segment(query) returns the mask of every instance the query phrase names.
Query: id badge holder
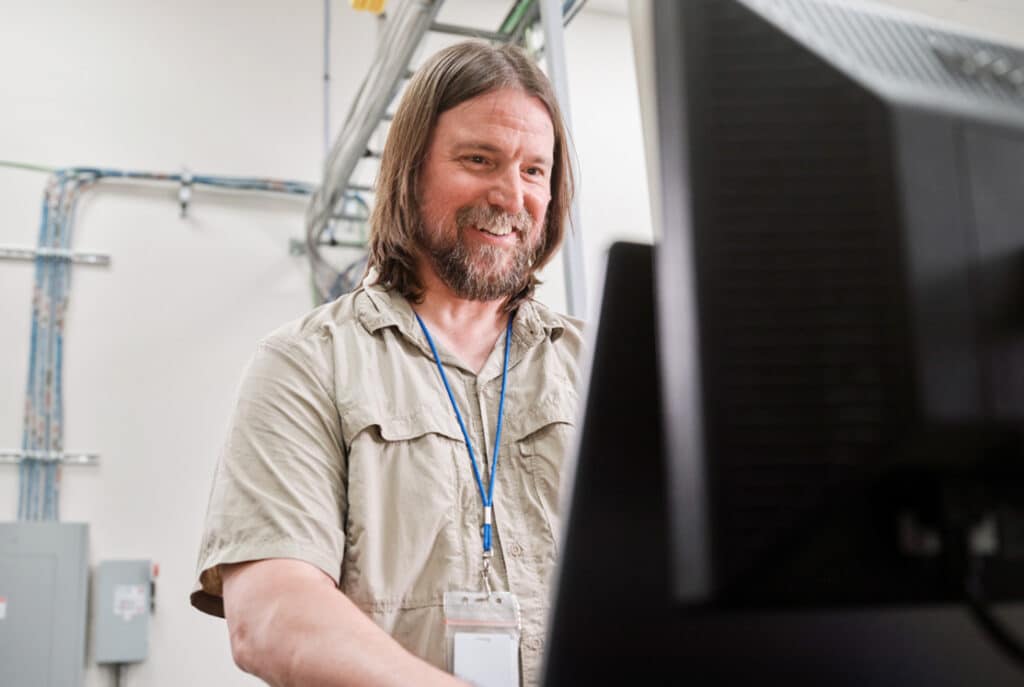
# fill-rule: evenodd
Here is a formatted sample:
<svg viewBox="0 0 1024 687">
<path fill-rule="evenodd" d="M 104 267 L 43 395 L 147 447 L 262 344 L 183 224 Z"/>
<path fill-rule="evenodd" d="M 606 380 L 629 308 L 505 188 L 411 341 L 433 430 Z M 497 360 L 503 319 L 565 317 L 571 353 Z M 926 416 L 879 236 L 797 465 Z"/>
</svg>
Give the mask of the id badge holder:
<svg viewBox="0 0 1024 687">
<path fill-rule="evenodd" d="M 520 687 L 519 654 L 521 629 L 520 608 L 517 597 L 509 592 L 456 592 L 444 594 L 444 618 L 449 672 L 477 687 Z"/>
</svg>

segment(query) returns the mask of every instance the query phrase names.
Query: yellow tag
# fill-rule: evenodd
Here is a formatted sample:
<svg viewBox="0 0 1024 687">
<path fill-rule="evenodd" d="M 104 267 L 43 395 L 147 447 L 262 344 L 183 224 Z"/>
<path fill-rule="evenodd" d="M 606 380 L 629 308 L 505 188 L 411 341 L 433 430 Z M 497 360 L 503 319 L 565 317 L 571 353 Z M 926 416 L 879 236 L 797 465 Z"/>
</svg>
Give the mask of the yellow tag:
<svg viewBox="0 0 1024 687">
<path fill-rule="evenodd" d="M 376 14 L 383 13 L 386 0 L 350 0 L 352 8 L 358 11 L 367 11 Z"/>
</svg>

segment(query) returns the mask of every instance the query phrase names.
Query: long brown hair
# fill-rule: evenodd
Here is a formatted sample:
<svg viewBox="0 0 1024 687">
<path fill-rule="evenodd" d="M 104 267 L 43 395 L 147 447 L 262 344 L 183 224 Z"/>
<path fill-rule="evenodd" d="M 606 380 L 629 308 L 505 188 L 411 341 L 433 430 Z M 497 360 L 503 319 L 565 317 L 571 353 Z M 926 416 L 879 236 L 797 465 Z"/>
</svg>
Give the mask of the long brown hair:
<svg viewBox="0 0 1024 687">
<path fill-rule="evenodd" d="M 377 268 L 377 282 L 397 290 L 414 303 L 422 302 L 423 286 L 417 274 L 417 234 L 420 224 L 418 189 L 419 174 L 433 130 L 440 115 L 466 101 L 502 88 L 517 88 L 543 101 L 551 118 L 555 134 L 550 203 L 546 215 L 542 241 L 523 287 L 503 305 L 507 312 L 532 295 L 538 283 L 535 273 L 551 259 L 562 242 L 574 192 L 574 180 L 568 136 L 552 86 L 546 76 L 526 53 L 512 45 L 493 46 L 479 41 L 467 41 L 450 46 L 431 57 L 411 79 L 393 119 L 382 155 L 376 185 L 375 203 L 370 219 L 369 259 L 367 269 Z"/>
</svg>

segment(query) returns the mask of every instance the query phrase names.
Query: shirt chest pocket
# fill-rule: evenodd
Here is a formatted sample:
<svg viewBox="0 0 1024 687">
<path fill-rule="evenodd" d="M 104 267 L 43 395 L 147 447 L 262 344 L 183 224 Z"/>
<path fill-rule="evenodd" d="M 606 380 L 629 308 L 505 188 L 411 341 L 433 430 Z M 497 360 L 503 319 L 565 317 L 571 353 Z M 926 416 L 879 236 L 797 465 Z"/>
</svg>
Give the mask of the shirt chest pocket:
<svg viewBox="0 0 1024 687">
<path fill-rule="evenodd" d="M 574 437 L 576 405 L 575 395 L 571 390 L 565 389 L 552 394 L 533 406 L 515 422 L 515 449 L 520 457 L 524 478 L 528 480 L 527 492 L 532 495 L 536 507 L 546 522 L 553 538 L 557 541 L 560 530 L 560 514 L 562 503 L 562 488 L 565 463 Z"/>
<path fill-rule="evenodd" d="M 349 412 L 344 429 L 348 458 L 346 549 L 342 586 L 352 599 L 372 611 L 419 604 L 439 596 L 445 589 L 447 571 L 453 562 L 464 557 L 457 534 L 458 482 L 455 463 L 464 451 L 462 435 L 454 419 L 426 406 L 411 414 L 396 415 L 365 408 Z"/>
</svg>

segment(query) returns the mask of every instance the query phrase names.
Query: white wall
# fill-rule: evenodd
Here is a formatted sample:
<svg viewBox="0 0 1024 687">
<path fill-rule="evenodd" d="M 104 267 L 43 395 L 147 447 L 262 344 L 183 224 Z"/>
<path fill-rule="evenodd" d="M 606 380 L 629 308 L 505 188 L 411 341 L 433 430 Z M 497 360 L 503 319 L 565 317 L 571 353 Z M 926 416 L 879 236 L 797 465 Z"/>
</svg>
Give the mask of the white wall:
<svg viewBox="0 0 1024 687">
<path fill-rule="evenodd" d="M 650 243 L 653 239 L 645 158 L 631 36 L 626 16 L 581 13 L 569 28 L 566 36 L 573 132 L 579 155 L 581 172 L 580 203 L 580 227 L 583 240 L 589 311 L 593 313 L 600 287 L 601 266 L 609 243 L 620 240 Z"/>
<path fill-rule="evenodd" d="M 90 522 L 92 562 L 114 558 L 150 558 L 162 565 L 148 661 L 125 669 L 122 685 L 155 687 L 255 684 L 232 665 L 223 621 L 201 615 L 187 604 L 209 484 L 242 368 L 259 337 L 312 305 L 305 260 L 287 255 L 288 239 L 302 235 L 303 199 L 195 191 L 188 218 L 179 220 L 174 187 L 104 183 L 84 196 L 75 225 L 75 248 L 111 254 L 112 268 L 75 267 L 66 342 L 65 386 L 66 448 L 102 454 L 99 468 L 67 468 L 63 478 L 62 519 Z M 151 171 L 175 171 L 185 165 L 195 172 L 318 181 L 322 154 L 322 3 L 317 0 L 232 2 L 95 0 L 89 3 L 55 0 L 45 3 L 7 3 L 0 60 L 5 67 L 0 99 L 0 158 L 57 166 L 82 164 Z M 592 282 L 603 247 L 613 237 L 651 238 L 639 121 L 627 19 L 590 10 L 577 17 L 566 39 L 576 142 L 582 169 L 581 224 Z M 0 262 L 0 449 L 20 446 L 33 270 L 31 263 Z M 376 20 L 338 0 L 333 3 L 333 114 L 337 126 L 371 60 Z M 0 169 L 0 245 L 35 244 L 44 175 Z M 449 0 L 441 18 L 493 29 L 511 4 L 500 0 Z M 17 468 L 0 466 L 0 521 L 16 518 Z M 541 297 L 559 308 L 566 303 L 558 264 L 550 270 Z M 87 686 L 112 685 L 110 671 L 89 665 Z"/>
</svg>

